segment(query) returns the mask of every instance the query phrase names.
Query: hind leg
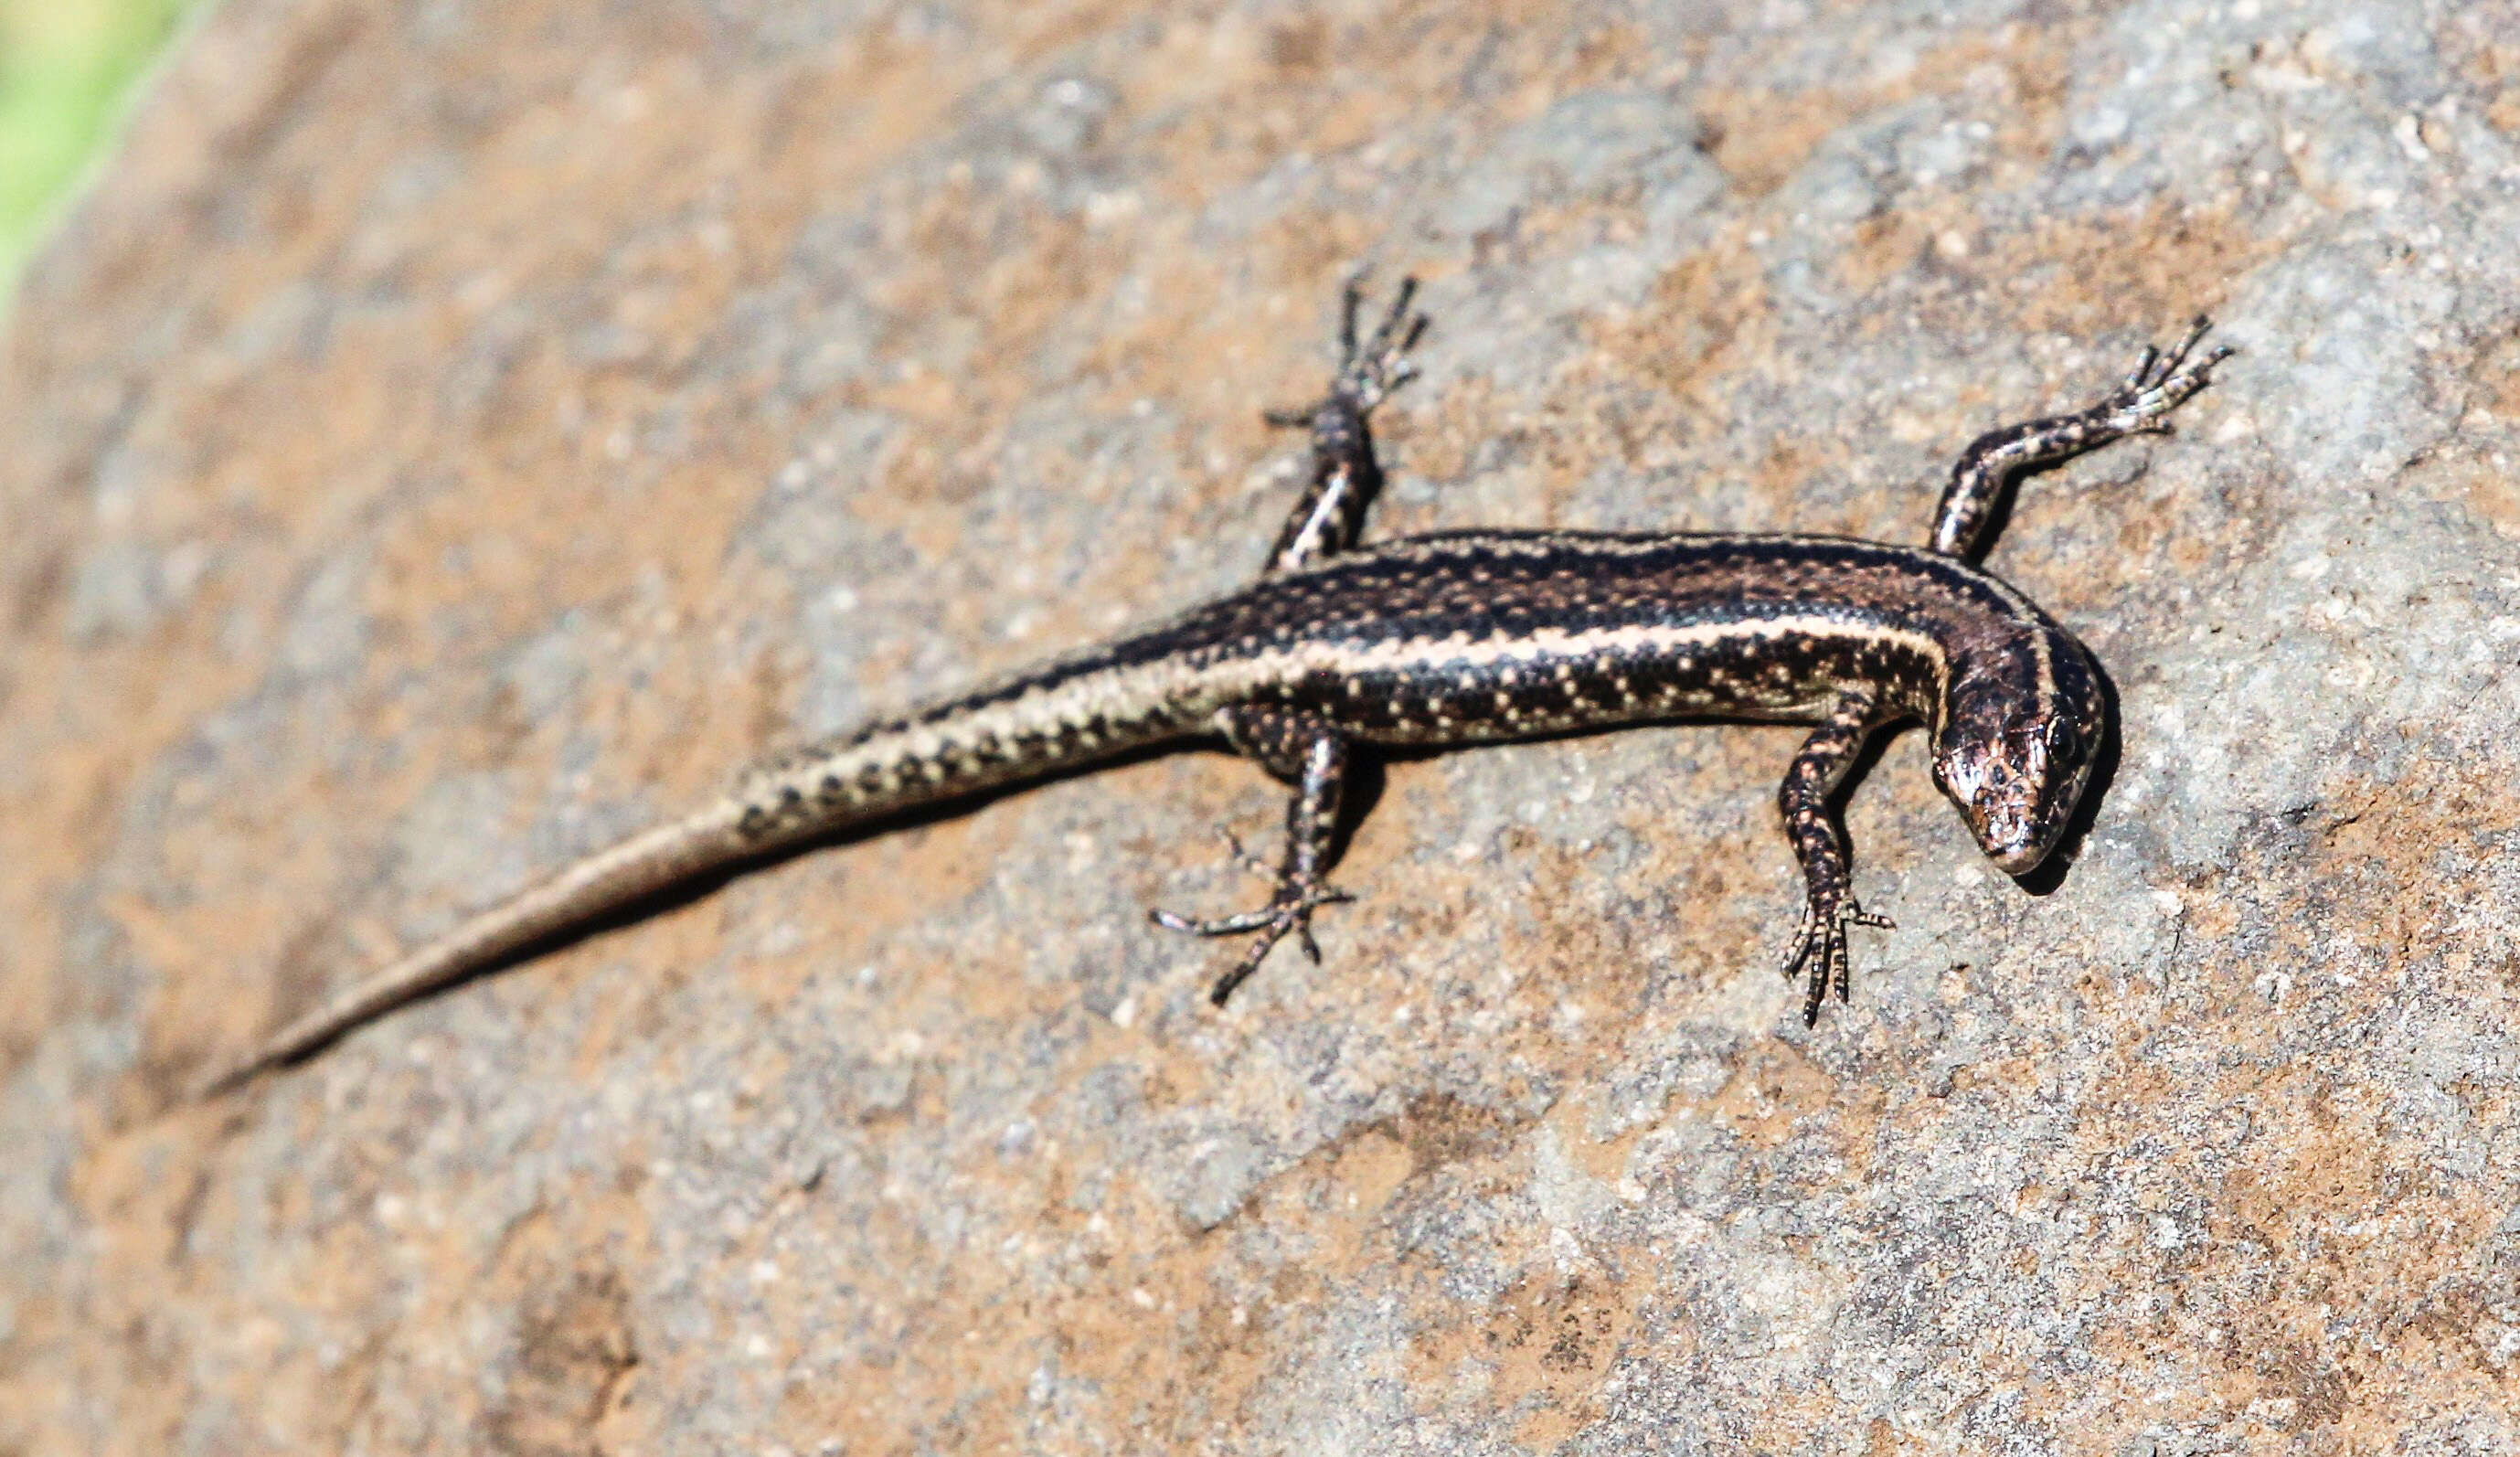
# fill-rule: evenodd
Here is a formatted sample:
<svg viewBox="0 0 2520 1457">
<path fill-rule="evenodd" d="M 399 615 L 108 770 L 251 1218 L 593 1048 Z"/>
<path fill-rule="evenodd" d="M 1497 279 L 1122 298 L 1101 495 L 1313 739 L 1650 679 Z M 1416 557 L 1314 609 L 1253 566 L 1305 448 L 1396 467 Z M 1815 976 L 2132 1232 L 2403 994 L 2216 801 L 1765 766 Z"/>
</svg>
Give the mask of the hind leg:
<svg viewBox="0 0 2520 1457">
<path fill-rule="evenodd" d="M 1311 913 L 1322 905 L 1353 898 L 1328 884 L 1326 876 L 1332 859 L 1348 751 L 1347 743 L 1327 722 L 1308 713 L 1288 709 L 1250 707 L 1227 710 L 1228 742 L 1296 787 L 1286 816 L 1286 845 L 1270 901 L 1259 909 L 1212 919 L 1193 919 L 1157 908 L 1149 918 L 1163 928 L 1207 936 L 1254 934 L 1256 938 L 1241 961 L 1218 979 L 1209 996 L 1221 1006 L 1282 938 L 1292 933 L 1307 957 L 1317 963 L 1322 959 L 1309 926 Z M 1237 859 L 1249 863 L 1236 844 Z"/>
</svg>

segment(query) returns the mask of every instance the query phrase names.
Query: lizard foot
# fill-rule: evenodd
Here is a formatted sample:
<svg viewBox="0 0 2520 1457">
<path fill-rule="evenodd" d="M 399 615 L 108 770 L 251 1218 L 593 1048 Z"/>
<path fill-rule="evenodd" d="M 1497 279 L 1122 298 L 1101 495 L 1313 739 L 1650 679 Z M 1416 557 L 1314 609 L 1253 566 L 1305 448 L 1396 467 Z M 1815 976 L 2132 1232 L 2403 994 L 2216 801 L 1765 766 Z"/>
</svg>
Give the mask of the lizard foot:
<svg viewBox="0 0 2520 1457">
<path fill-rule="evenodd" d="M 1798 933 L 1782 962 L 1782 974 L 1789 982 L 1808 972 L 1809 988 L 1804 1009 L 1805 1025 L 1814 1025 L 1828 989 L 1833 984 L 1842 1003 L 1848 1000 L 1850 979 L 1848 932 L 1854 926 L 1893 930 L 1891 918 L 1863 910 L 1851 895 L 1825 905 L 1818 896 L 1808 900 Z"/>
<path fill-rule="evenodd" d="M 1291 933 L 1308 959 L 1318 964 L 1322 956 L 1309 927 L 1311 912 L 1323 905 L 1354 900 L 1352 893 L 1324 884 L 1304 884 L 1282 879 L 1268 905 L 1254 910 L 1217 918 L 1194 919 L 1158 908 L 1149 910 L 1149 920 L 1165 929 L 1206 937 L 1256 933 L 1256 939 L 1238 964 L 1219 979 L 1209 993 L 1212 1004 L 1222 1006 L 1239 984 L 1250 977 L 1278 942 Z M 1235 847 L 1238 858 L 1248 864 L 1238 843 Z"/>
<path fill-rule="evenodd" d="M 1290 409 L 1274 409 L 1264 412 L 1264 421 L 1277 427 L 1311 427 L 1323 410 L 1336 407 L 1358 415 L 1368 414 L 1392 392 L 1418 375 L 1417 365 L 1407 357 L 1428 328 L 1427 315 L 1410 312 L 1418 284 L 1414 277 L 1405 277 L 1381 322 L 1369 337 L 1359 338 L 1359 319 L 1363 297 L 1361 283 L 1352 277 L 1343 290 L 1338 367 L 1327 397 L 1316 404 Z"/>
<path fill-rule="evenodd" d="M 2230 346 L 2219 345 L 2191 359 L 2191 352 L 2211 327 L 2211 320 L 2200 313 L 2185 334 L 2167 353 L 2148 344 L 2118 390 L 2086 413 L 2101 429 L 2113 434 L 2173 433 L 2167 418 L 2177 407 L 2211 384 L 2211 370 L 2234 352 Z"/>
</svg>

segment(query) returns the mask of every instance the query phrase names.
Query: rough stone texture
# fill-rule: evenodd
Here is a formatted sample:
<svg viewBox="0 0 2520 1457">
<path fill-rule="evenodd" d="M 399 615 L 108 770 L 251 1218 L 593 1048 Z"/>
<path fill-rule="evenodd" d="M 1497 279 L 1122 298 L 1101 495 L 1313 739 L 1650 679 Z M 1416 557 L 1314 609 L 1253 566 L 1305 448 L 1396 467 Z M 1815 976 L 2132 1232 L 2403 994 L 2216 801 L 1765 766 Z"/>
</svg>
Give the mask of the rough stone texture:
<svg viewBox="0 0 2520 1457">
<path fill-rule="evenodd" d="M 2341 0 L 1745 0 L 1680 5 L 903 3 L 230 0 L 170 69 L 112 174 L 31 277 L 0 365 L 0 1452 L 2472 1453 L 2520 1451 L 2520 8 Z M 1145 903 L 1238 904 L 1208 827 L 1273 828 L 1280 797 L 1251 766 L 1201 753 L 1144 762 L 787 864 L 400 1015 L 242 1098 L 185 1107 L 183 1078 L 396 946 L 711 787 L 756 751 L 1231 587 L 1253 569 L 1284 498 L 1288 446 L 1256 414 L 1316 387 L 1334 284 L 1358 260 L 1428 276 L 1428 376 L 1387 410 L 1385 533 L 1462 524 L 1791 526 L 1920 539 L 1941 467 L 1979 429 L 2086 396 L 2200 306 L 2244 349 L 2174 439 L 2127 445 L 2029 482 L 1991 564 L 2085 635 L 2116 677 L 2124 749 L 2071 872 L 2031 895 L 1983 865 L 1902 737 L 1853 797 L 1859 891 L 1904 929 L 1862 941 L 1855 1002 L 1806 1034 L 1771 967 L 1798 904 L 1772 799 L 1791 730 L 1667 728 L 1395 764 L 1349 856 L 1321 969 L 1282 955 L 1221 1016 L 1199 994 L 1223 955 L 1145 928 Z"/>
</svg>

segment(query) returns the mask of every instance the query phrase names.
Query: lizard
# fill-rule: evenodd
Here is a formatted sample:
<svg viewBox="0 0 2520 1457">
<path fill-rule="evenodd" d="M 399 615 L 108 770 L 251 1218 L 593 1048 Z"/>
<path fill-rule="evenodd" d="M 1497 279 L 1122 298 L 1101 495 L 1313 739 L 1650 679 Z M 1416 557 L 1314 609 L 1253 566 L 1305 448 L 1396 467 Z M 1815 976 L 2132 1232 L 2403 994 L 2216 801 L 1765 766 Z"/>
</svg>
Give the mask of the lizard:
<svg viewBox="0 0 2520 1457">
<path fill-rule="evenodd" d="M 450 983 L 519 959 L 681 886 L 914 812 L 1160 747 L 1221 742 L 1292 788 L 1273 891 L 1260 907 L 1211 918 L 1151 910 L 1156 925 L 1200 935 L 1252 937 L 1208 994 L 1220 1006 L 1285 937 L 1319 962 L 1310 921 L 1322 906 L 1353 898 L 1328 879 L 1339 844 L 1342 787 L 1352 763 L 1376 749 L 1442 749 L 1662 721 L 1722 718 L 1813 724 L 1777 795 L 1786 837 L 1805 880 L 1804 909 L 1781 969 L 1805 983 L 1803 1022 L 1815 1024 L 1828 992 L 1849 999 L 1851 928 L 1891 925 L 1856 900 L 1834 796 L 1870 737 L 1895 723 L 1922 720 L 1930 736 L 1932 776 L 1991 861 L 2017 878 L 2043 863 L 2074 815 L 2109 723 L 2102 674 L 2087 648 L 2026 597 L 1978 564 L 2015 477 L 2136 433 L 2170 433 L 2169 414 L 2206 387 L 2230 348 L 2195 349 L 2211 323 L 2201 315 L 2167 351 L 2148 346 L 2119 385 L 2087 408 L 1992 430 L 1962 449 L 1940 498 L 1925 547 L 1821 534 L 1464 529 L 1364 544 L 1361 527 L 1383 478 L 1369 424 L 1374 409 L 1418 372 L 1410 355 L 1427 327 L 1406 279 L 1373 329 L 1360 333 L 1361 287 L 1344 289 L 1332 383 L 1315 404 L 1265 418 L 1309 433 L 1306 482 L 1253 583 L 1158 623 L 905 712 L 880 717 L 753 766 L 719 799 L 586 856 L 468 919 L 275 1031 L 201 1085 L 205 1094 L 235 1086 Z"/>
</svg>

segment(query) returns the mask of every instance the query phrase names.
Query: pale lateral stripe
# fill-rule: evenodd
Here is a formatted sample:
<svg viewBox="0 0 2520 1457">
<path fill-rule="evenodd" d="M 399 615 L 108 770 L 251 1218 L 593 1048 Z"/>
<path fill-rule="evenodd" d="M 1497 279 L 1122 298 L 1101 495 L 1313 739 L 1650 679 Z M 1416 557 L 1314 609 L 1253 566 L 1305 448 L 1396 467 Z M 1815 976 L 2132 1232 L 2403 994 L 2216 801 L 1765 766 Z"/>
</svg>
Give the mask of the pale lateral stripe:
<svg viewBox="0 0 2520 1457">
<path fill-rule="evenodd" d="M 1641 623 L 1573 630 L 1550 627 L 1474 639 L 1460 631 L 1435 641 L 1406 639 L 1359 645 L 1325 642 L 1307 643 L 1254 657 L 1251 665 L 1267 669 L 1260 682 L 1282 681 L 1288 670 L 1347 674 L 1397 671 L 1418 663 L 1439 662 L 1475 667 L 1628 654 L 1664 655 L 1742 641 L 1762 642 L 1796 636 L 1895 642 L 1925 654 L 1939 665 L 1946 660 L 1942 646 L 1930 635 L 1914 629 L 1880 626 L 1852 627 L 1841 619 L 1815 615 L 1775 616 L 1744 621 L 1675 624 Z"/>
<path fill-rule="evenodd" d="M 1919 653 L 1943 668 L 1947 659 L 1941 644 L 1922 630 L 1878 626 L 1852 627 L 1841 619 L 1812 614 L 1731 622 L 1630 624 L 1585 629 L 1540 628 L 1513 636 L 1454 633 L 1440 639 L 1405 639 L 1376 643 L 1305 642 L 1200 665 L 1172 660 L 1089 672 L 938 723 L 919 724 L 788 766 L 758 781 L 743 797 L 765 810 L 776 810 L 781 797 L 790 790 L 810 802 L 827 777 L 853 788 L 857 775 L 872 767 L 904 781 L 922 765 L 970 753 L 983 739 L 994 738 L 1008 755 L 1021 737 L 1048 738 L 1100 717 L 1106 726 L 1100 740 L 1073 757 L 1118 751 L 1186 730 L 1216 710 L 1267 689 L 1317 674 L 1354 677 L 1437 663 L 1470 669 L 1618 655 L 1666 656 L 1732 643 L 1771 641 L 1792 636 L 1887 641 Z M 1008 760 L 971 779 L 972 788 L 994 779 L 1018 777 L 1048 766 L 1046 757 Z"/>
</svg>

